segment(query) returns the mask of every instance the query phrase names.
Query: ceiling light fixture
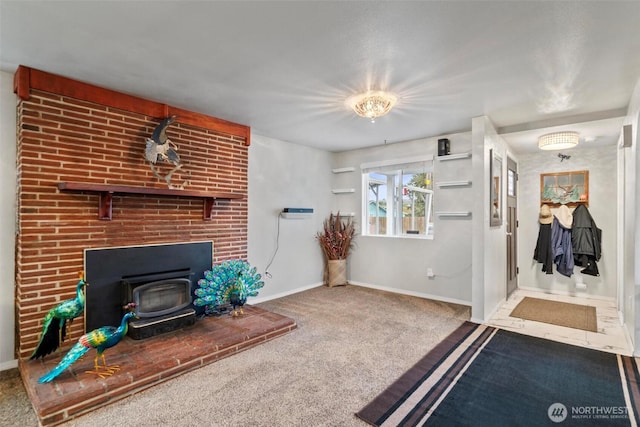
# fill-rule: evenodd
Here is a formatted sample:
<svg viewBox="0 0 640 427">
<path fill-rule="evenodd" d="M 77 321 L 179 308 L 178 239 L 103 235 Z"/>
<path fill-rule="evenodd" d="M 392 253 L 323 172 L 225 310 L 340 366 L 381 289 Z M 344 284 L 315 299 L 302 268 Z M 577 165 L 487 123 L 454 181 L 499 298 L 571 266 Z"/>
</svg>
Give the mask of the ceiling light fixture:
<svg viewBox="0 0 640 427">
<path fill-rule="evenodd" d="M 568 131 L 563 131 L 543 135 L 538 138 L 538 148 L 544 150 L 556 150 L 574 148 L 579 142 L 579 136 L 578 132 Z"/>
<path fill-rule="evenodd" d="M 383 116 L 388 113 L 397 101 L 397 97 L 392 93 L 381 91 L 370 91 L 365 93 L 354 95 L 348 98 L 347 103 L 359 116 L 371 119 L 371 122 L 374 123 L 376 118 Z"/>
</svg>

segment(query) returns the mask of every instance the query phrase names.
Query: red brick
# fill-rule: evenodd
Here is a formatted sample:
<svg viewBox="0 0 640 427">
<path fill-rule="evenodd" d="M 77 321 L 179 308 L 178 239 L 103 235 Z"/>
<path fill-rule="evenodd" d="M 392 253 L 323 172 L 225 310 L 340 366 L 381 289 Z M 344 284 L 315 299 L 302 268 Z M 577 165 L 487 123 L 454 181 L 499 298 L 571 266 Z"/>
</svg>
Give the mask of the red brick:
<svg viewBox="0 0 640 427">
<path fill-rule="evenodd" d="M 247 201 L 217 202 L 213 209 L 214 221 L 202 221 L 202 201 L 181 198 L 114 197 L 114 220 L 109 222 L 97 220 L 97 195 L 89 193 L 64 193 L 55 188 L 59 181 L 72 181 L 164 187 L 164 183 L 153 176 L 142 156 L 146 140 L 160 120 L 58 95 L 34 91 L 31 98 L 18 104 L 19 123 L 38 127 L 38 132 L 20 127 L 18 138 L 18 170 L 20 175 L 19 218 L 22 233 L 18 238 L 16 267 L 18 310 L 18 354 L 29 354 L 37 342 L 42 315 L 53 302 L 72 297 L 76 273 L 83 268 L 83 250 L 87 248 L 154 243 L 169 243 L 192 240 L 214 240 L 216 261 L 235 257 L 247 258 Z M 186 169 L 192 173 L 190 188 L 206 191 L 213 190 L 238 191 L 246 195 L 248 150 L 242 138 L 179 123 L 169 129 L 169 137 L 178 144 Z M 79 323 L 73 325 L 72 333 L 79 336 L 82 327 Z"/>
</svg>

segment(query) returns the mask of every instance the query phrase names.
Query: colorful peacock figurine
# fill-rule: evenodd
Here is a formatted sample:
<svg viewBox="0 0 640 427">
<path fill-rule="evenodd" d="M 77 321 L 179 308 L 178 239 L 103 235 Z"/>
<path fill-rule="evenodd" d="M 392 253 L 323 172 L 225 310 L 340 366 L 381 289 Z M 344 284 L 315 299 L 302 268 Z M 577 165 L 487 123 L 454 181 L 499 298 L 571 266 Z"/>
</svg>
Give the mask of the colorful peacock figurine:
<svg viewBox="0 0 640 427">
<path fill-rule="evenodd" d="M 118 344 L 127 333 L 129 319 L 137 317 L 133 311 L 135 307 L 135 303 L 129 303 L 123 308 L 128 310 L 123 317 L 119 327 L 109 326 L 104 326 L 96 329 L 82 336 L 78 341 L 52 370 L 39 379 L 38 383 L 46 383 L 51 381 L 85 354 L 92 348 L 96 348 L 97 352 L 94 362 L 94 370 L 84 372 L 96 374 L 102 378 L 109 376 L 121 368 L 117 365 L 107 365 L 104 353 L 105 350 Z M 102 358 L 103 366 L 98 365 L 98 358 Z"/>
<path fill-rule="evenodd" d="M 79 272 L 79 280 L 76 287 L 76 297 L 72 299 L 60 303 L 48 311 L 44 319 L 42 332 L 37 346 L 30 358 L 31 360 L 41 358 L 55 351 L 66 337 L 68 324 L 70 323 L 84 311 L 85 303 L 84 287 L 89 285 L 84 280 L 83 272 Z"/>
<path fill-rule="evenodd" d="M 199 288 L 194 291 L 197 297 L 194 301 L 194 305 L 199 306 L 205 306 L 208 313 L 216 312 L 218 307 L 228 303 L 232 304 L 232 315 L 236 316 L 243 313 L 243 307 L 248 297 L 253 297 L 258 295 L 258 290 L 264 286 L 264 282 L 261 279 L 261 275 L 257 273 L 255 267 L 252 268 L 248 262 L 241 260 L 229 260 L 213 266 L 211 270 L 205 271 L 204 278 L 198 281 Z"/>
</svg>

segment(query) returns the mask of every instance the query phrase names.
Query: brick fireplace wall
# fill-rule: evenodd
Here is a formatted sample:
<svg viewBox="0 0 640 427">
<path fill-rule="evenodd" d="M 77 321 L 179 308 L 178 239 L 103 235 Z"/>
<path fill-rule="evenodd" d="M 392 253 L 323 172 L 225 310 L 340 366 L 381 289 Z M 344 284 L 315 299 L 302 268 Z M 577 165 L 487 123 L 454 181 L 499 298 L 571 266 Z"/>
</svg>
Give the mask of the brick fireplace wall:
<svg viewBox="0 0 640 427">
<path fill-rule="evenodd" d="M 78 274 L 84 267 L 84 249 L 91 248 L 197 241 L 213 241 L 215 262 L 235 258 L 247 259 L 247 209 L 249 128 L 100 88 L 34 70 L 21 67 L 16 74 L 15 90 L 18 95 L 17 115 L 18 231 L 16 239 L 16 358 L 28 357 L 36 346 L 46 312 L 58 302 L 74 297 Z M 179 116 L 166 133 L 176 145 L 184 167 L 174 175 L 172 183 L 179 184 L 190 175 L 186 190 L 240 195 L 238 199 L 218 200 L 214 203 L 210 220 L 203 220 L 203 199 L 169 195 L 113 194 L 112 221 L 98 219 L 99 194 L 91 191 L 60 191 L 57 185 L 62 182 L 72 182 L 143 187 L 167 188 L 166 183 L 153 175 L 143 155 L 146 141 L 160 121 L 170 113 Z M 68 340 L 72 343 L 84 333 L 83 317 L 73 321 Z"/>
</svg>

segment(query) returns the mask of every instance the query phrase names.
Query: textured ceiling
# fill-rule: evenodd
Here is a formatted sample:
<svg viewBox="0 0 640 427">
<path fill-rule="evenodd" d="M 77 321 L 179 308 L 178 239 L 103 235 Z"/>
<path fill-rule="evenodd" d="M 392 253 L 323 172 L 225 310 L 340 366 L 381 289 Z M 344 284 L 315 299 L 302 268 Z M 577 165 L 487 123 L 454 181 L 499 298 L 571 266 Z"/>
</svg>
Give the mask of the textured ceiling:
<svg viewBox="0 0 640 427">
<path fill-rule="evenodd" d="M 247 125 L 260 135 L 333 151 L 346 150 L 470 130 L 472 117 L 487 115 L 518 153 L 535 149 L 535 137 L 551 126 L 581 131 L 584 146 L 616 144 L 628 103 L 640 73 L 640 2 L 603 2 L 389 1 L 381 2 L 161 1 L 0 1 L 0 70 L 11 72 L 23 65 Z M 369 89 L 391 90 L 401 98 L 392 112 L 372 123 L 348 110 L 344 102 L 351 94 Z"/>
</svg>

